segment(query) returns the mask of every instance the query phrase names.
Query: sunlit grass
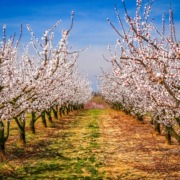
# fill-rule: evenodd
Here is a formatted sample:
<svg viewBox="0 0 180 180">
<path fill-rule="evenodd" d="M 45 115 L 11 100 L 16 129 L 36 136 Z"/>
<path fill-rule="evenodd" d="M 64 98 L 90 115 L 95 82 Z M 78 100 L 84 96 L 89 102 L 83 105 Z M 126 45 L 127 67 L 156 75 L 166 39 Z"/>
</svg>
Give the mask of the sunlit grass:
<svg viewBox="0 0 180 180">
<path fill-rule="evenodd" d="M 11 135 L 7 144 L 7 157 L 4 157 L 4 162 L 0 163 L 0 177 L 13 178 L 21 179 L 22 178 L 36 179 L 41 178 L 76 179 L 82 178 L 89 179 L 102 179 L 103 173 L 99 172 L 98 169 L 102 163 L 97 160 L 96 155 L 93 151 L 100 146 L 96 140 L 99 136 L 99 128 L 97 124 L 98 119 L 98 110 L 94 110 L 94 112 L 85 111 L 76 116 L 72 115 L 64 117 L 60 120 L 53 120 L 53 124 L 48 123 L 48 128 L 44 128 L 42 124 L 40 118 L 36 124 L 36 134 L 31 134 L 29 127 L 29 120 L 27 120 L 26 134 L 27 142 L 26 147 L 22 146 L 18 140 L 18 130 L 15 124 L 12 122 L 11 129 Z"/>
<path fill-rule="evenodd" d="M 11 134 L 7 144 L 7 153 L 0 165 L 0 179 L 70 179 L 74 180 L 83 179 L 113 179 L 156 179 L 171 178 L 178 179 L 180 176 L 178 168 L 179 158 L 179 146 L 175 145 L 169 146 L 165 144 L 165 140 L 163 136 L 157 136 L 148 123 L 141 123 L 131 116 L 121 112 L 110 109 L 90 109 L 80 111 L 63 117 L 59 120 L 53 118 L 53 123 L 48 123 L 48 128 L 44 128 L 39 118 L 36 124 L 36 134 L 31 133 L 28 122 L 26 128 L 27 143 L 24 147 L 19 141 L 18 129 L 14 123 L 11 127 Z"/>
</svg>

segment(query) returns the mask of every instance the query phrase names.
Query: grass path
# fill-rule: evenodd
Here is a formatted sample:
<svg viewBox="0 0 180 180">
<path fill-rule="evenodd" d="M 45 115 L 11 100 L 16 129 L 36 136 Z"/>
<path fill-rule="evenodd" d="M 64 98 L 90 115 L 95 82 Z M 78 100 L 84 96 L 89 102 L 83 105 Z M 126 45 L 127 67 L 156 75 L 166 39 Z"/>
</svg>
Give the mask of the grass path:
<svg viewBox="0 0 180 180">
<path fill-rule="evenodd" d="M 103 179 L 103 173 L 99 171 L 103 161 L 99 155 L 99 150 L 101 146 L 97 140 L 100 135 L 99 130 L 98 119 L 101 113 L 99 110 L 84 110 L 76 116 L 71 116 L 67 117 L 60 121 L 55 122 L 54 126 L 52 128 L 48 128 L 45 133 L 41 132 L 35 137 L 30 136 L 28 140 L 29 142 L 31 139 L 31 143 L 27 145 L 25 149 L 21 147 L 13 147 L 9 153 L 13 157 L 8 157 L 4 162 L 0 163 L 0 175 L 1 178 L 16 179 L 73 179 L 71 180 L 80 179 Z"/>
<path fill-rule="evenodd" d="M 25 148 L 19 145 L 12 140 L 16 138 L 14 131 L 9 143 L 8 154 L 4 161 L 0 163 L 0 179 L 68 179 L 72 180 L 81 179 L 93 180 L 110 179 L 114 180 L 118 179 L 122 180 L 145 179 L 158 179 L 176 180 L 180 179 L 180 161 L 179 146 L 175 145 L 169 146 L 165 144 L 164 137 L 155 135 L 151 127 L 147 124 L 140 123 L 135 119 L 127 115 L 122 112 L 118 112 L 110 109 L 91 109 L 87 110 L 83 110 L 75 115 L 72 114 L 61 120 L 56 120 L 49 128 L 45 129 L 38 124 L 37 125 L 37 134 L 33 135 L 28 131 L 27 138 L 28 143 Z"/>
</svg>

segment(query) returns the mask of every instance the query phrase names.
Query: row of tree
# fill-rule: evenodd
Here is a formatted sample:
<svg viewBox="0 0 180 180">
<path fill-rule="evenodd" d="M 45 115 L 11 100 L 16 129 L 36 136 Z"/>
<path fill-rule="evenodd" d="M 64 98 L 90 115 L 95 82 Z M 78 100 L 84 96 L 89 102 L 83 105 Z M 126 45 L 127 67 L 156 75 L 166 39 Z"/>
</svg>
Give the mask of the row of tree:
<svg viewBox="0 0 180 180">
<path fill-rule="evenodd" d="M 131 17 L 128 12 L 125 2 L 123 0 L 122 3 L 125 14 L 124 21 L 120 14 L 116 6 L 115 10 L 120 26 L 120 31 L 114 25 L 108 18 L 108 21 L 119 37 L 114 51 L 109 48 L 110 56 L 111 54 L 112 72 L 110 73 L 102 72 L 100 79 L 100 92 L 104 98 L 108 101 L 115 107 L 135 116 L 140 120 L 143 120 L 143 116 L 147 114 L 151 116 L 151 119 L 156 131 L 161 134 L 161 127 L 165 128 L 167 142 L 171 145 L 171 139 L 172 135 L 180 144 L 180 44 L 178 41 L 176 36 L 172 9 L 170 6 L 169 15 L 169 33 L 166 32 L 167 26 L 165 15 L 162 15 L 162 28 L 157 27 L 154 22 L 150 17 L 151 9 L 152 11 L 153 0 L 150 1 L 143 6 L 141 0 L 136 0 L 136 12 L 135 17 Z"/>
<path fill-rule="evenodd" d="M 43 123 L 46 127 L 46 116 L 51 122 L 52 118 L 51 116 L 53 112 L 56 118 L 64 112 L 69 112 L 70 110 L 79 108 L 87 101 L 91 98 L 91 90 L 90 85 L 86 78 L 79 74 L 77 68 L 76 61 L 79 55 L 79 51 L 73 51 L 68 46 L 68 38 L 73 25 L 74 14 L 72 11 L 71 24 L 70 29 L 62 31 L 62 35 L 57 45 L 54 45 L 54 31 L 60 23 L 60 20 L 51 28 L 45 31 L 41 39 L 37 38 L 29 25 L 26 26 L 31 35 L 31 39 L 29 43 L 21 49 L 19 46 L 22 34 L 22 26 L 18 40 L 14 36 L 7 38 L 6 31 L 6 27 L 4 24 L 2 41 L 0 43 L 0 151 L 5 153 L 5 144 L 9 135 L 9 128 L 12 121 L 16 122 L 19 129 L 21 139 L 24 144 L 26 143 L 25 136 L 25 127 L 27 114 L 32 116 L 31 117 L 30 125 L 33 133 L 35 133 L 35 122 L 41 117 Z"/>
</svg>

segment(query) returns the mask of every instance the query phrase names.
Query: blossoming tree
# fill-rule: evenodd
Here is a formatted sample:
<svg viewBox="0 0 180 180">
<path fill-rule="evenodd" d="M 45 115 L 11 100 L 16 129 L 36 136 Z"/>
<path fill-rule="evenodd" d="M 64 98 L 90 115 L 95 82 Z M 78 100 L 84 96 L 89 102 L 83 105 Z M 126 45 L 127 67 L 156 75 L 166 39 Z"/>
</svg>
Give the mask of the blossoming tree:
<svg viewBox="0 0 180 180">
<path fill-rule="evenodd" d="M 54 29 L 60 24 L 60 20 L 51 28 L 44 32 L 43 36 L 40 40 L 37 38 L 29 25 L 26 26 L 31 35 L 31 41 L 23 48 L 24 50 L 21 57 L 18 51 L 18 46 L 21 38 L 22 30 L 21 31 L 19 39 L 15 42 L 15 37 L 6 38 L 6 26 L 3 27 L 3 38 L 0 44 L 0 151 L 5 152 L 5 142 L 7 141 L 9 134 L 9 128 L 10 122 L 14 120 L 17 124 L 20 132 L 20 137 L 23 143 L 26 144 L 25 134 L 26 116 L 28 112 L 32 115 L 31 126 L 33 132 L 35 133 L 35 122 L 40 116 L 46 127 L 46 120 L 45 115 L 46 113 L 51 121 L 51 111 L 56 109 L 67 104 L 84 104 L 91 96 L 91 89 L 87 79 L 79 74 L 76 65 L 76 61 L 80 52 L 76 51 L 73 52 L 68 46 L 68 38 L 73 25 L 74 12 L 73 11 L 71 21 L 72 19 L 70 29 L 62 31 L 62 35 L 56 47 L 54 47 Z M 5 134 L 5 125 L 7 129 Z"/>
<path fill-rule="evenodd" d="M 135 17 L 131 17 L 128 13 L 128 11 L 124 0 L 122 2 L 125 14 L 125 22 L 121 17 L 117 7 L 114 8 L 120 25 L 120 30 L 114 26 L 112 22 L 108 19 L 109 23 L 119 36 L 114 55 L 111 51 L 111 60 L 114 73 L 114 77 L 115 81 L 122 81 L 118 84 L 121 88 L 116 87 L 115 91 L 119 92 L 118 90 L 120 89 L 121 98 L 120 103 L 124 104 L 125 99 L 130 99 L 131 108 L 137 109 L 142 115 L 149 111 L 160 133 L 160 123 L 166 130 L 166 138 L 168 143 L 171 144 L 171 135 L 180 143 L 179 127 L 180 107 L 180 86 L 179 88 L 180 80 L 180 45 L 176 37 L 173 15 L 173 12 L 170 6 L 169 13 L 169 35 L 166 31 L 165 14 L 162 15 L 162 29 L 160 30 L 155 24 L 154 20 L 149 19 L 152 7 L 153 0 L 149 1 L 144 7 L 143 12 L 141 11 L 142 7 L 142 0 L 136 0 L 136 12 Z M 122 95 L 122 92 L 127 95 Z"/>
</svg>

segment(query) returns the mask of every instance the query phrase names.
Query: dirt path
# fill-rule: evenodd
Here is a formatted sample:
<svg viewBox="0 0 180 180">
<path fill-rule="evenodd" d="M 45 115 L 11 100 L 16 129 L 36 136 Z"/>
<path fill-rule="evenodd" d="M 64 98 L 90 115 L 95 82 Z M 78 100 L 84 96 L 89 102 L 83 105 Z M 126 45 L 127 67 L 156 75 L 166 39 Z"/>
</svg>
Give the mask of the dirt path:
<svg viewBox="0 0 180 180">
<path fill-rule="evenodd" d="M 180 180 L 180 161 L 179 146 L 175 145 L 169 146 L 165 144 L 164 137 L 155 135 L 150 125 L 141 123 L 131 117 L 126 115 L 122 112 L 118 112 L 110 109 L 91 109 L 80 111 L 78 114 L 65 117 L 60 120 L 56 120 L 49 128 L 45 129 L 41 127 L 37 124 L 37 135 L 32 135 L 28 131 L 27 138 L 28 143 L 26 148 L 18 146 L 14 143 L 7 144 L 8 148 L 8 155 L 4 162 L 0 162 L 0 179 L 69 179 L 74 180 L 82 179 L 93 180 L 110 179 L 114 180 L 118 179 L 127 180 L 143 179 L 154 180 L 164 179 L 171 180 Z M 11 139 L 14 139 L 15 134 Z"/>
<path fill-rule="evenodd" d="M 101 118 L 100 123 L 101 135 L 103 143 L 103 153 L 105 157 L 105 163 L 103 169 L 106 173 L 105 172 L 106 177 L 113 179 L 150 179 L 148 180 L 157 179 L 168 179 L 176 180 L 180 179 L 180 157 L 179 146 L 175 145 L 170 146 L 165 144 L 164 137 L 155 135 L 153 130 L 149 124 L 143 124 L 139 122 L 135 119 L 121 112 L 111 110 L 107 110 Z"/>
</svg>

